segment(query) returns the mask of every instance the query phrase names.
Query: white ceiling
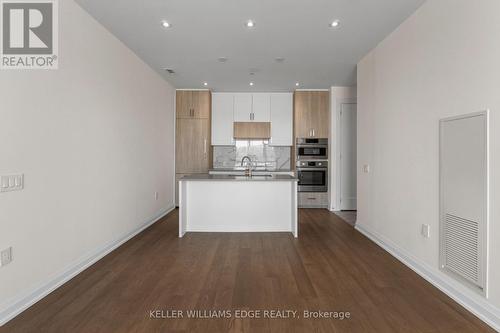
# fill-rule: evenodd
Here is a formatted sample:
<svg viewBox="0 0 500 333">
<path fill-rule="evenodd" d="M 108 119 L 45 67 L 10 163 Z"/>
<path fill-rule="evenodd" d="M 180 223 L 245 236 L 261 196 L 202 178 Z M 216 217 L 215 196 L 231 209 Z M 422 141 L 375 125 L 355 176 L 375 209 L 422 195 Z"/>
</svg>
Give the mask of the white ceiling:
<svg viewBox="0 0 500 333">
<path fill-rule="evenodd" d="M 354 85 L 356 81 L 356 63 L 418 8 L 426 0 L 113 0 L 76 0 L 79 4 L 120 39 L 154 69 L 177 88 L 204 88 L 203 82 L 208 82 L 208 88 L 217 91 L 291 91 L 295 89 L 295 82 L 300 82 L 300 88 L 310 89 L 327 88 L 333 85 Z M 256 27 L 252 29 L 245 28 L 245 22 L 249 19 L 256 21 Z M 334 30 L 327 25 L 335 19 L 340 19 L 340 26 Z M 161 20 L 166 20 L 173 25 L 167 30 L 161 26 Z M 165 72 L 163 68 L 173 68 L 176 73 L 172 75 Z M 227 63 L 218 62 L 218 57 L 228 57 Z M 283 63 L 275 62 L 276 57 L 286 58 Z M 253 87 L 248 86 L 251 81 L 255 83 Z"/>
</svg>

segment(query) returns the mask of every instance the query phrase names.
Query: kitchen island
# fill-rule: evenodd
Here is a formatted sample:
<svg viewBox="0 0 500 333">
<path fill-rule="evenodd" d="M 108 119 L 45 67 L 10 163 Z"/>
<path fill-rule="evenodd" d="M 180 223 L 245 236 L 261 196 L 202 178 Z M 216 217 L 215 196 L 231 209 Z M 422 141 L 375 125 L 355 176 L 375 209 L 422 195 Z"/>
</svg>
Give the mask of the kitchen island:
<svg viewBox="0 0 500 333">
<path fill-rule="evenodd" d="M 179 237 L 183 237 L 186 232 L 290 232 L 298 238 L 297 193 L 297 179 L 291 175 L 255 176 L 214 175 L 202 174 L 182 177 L 179 184 Z"/>
</svg>

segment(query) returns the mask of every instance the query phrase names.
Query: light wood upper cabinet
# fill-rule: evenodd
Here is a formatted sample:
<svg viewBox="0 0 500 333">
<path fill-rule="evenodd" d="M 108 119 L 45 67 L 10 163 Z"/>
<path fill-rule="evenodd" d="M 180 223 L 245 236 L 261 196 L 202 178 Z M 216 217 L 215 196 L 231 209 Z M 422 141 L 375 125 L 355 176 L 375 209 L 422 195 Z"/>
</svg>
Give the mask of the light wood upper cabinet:
<svg viewBox="0 0 500 333">
<path fill-rule="evenodd" d="M 194 118 L 190 119 L 184 118 L 178 118 L 176 125 L 176 173 L 207 173 L 210 167 L 210 142 L 209 138 L 210 134 L 210 126 L 209 119 L 198 119 Z"/>
<path fill-rule="evenodd" d="M 216 146 L 217 145 L 225 146 L 234 145 L 233 133 L 234 111 L 234 95 L 231 93 L 214 93 L 212 97 L 212 131 L 211 135 L 212 141 L 212 145 Z"/>
<path fill-rule="evenodd" d="M 211 96 L 210 91 L 201 91 L 181 90 L 177 90 L 176 95 L 176 114 L 177 118 L 191 118 L 208 119 L 210 116 L 210 112 Z"/>
<path fill-rule="evenodd" d="M 329 125 L 330 121 L 329 112 L 329 91 L 319 91 L 317 92 L 312 92 L 312 96 L 311 100 L 312 106 L 312 118 L 311 123 L 313 131 L 313 137 L 322 138 L 329 138 Z"/>
<path fill-rule="evenodd" d="M 192 91 L 192 107 L 194 111 L 194 117 L 197 118 L 207 119 L 210 117 L 211 97 L 211 93 L 208 91 Z"/>
<path fill-rule="evenodd" d="M 234 139 L 243 139 L 245 140 L 250 139 L 269 139 L 271 134 L 271 122 L 234 122 Z"/>
<path fill-rule="evenodd" d="M 318 138 L 329 138 L 329 91 L 296 91 L 294 97 L 294 109 L 295 131 L 295 137 L 300 138 L 307 138 L 311 137 Z"/>
<path fill-rule="evenodd" d="M 293 95 L 290 93 L 272 93 L 270 97 L 271 121 L 271 137 L 269 142 L 271 146 L 293 146 Z"/>
<path fill-rule="evenodd" d="M 191 91 L 177 90 L 176 93 L 176 117 L 179 118 L 190 118 L 192 117 L 191 96 L 192 96 Z"/>
<path fill-rule="evenodd" d="M 311 96 L 308 92 L 304 92 L 295 92 L 294 97 L 294 114 L 295 138 L 303 138 L 310 137 L 312 133 L 311 131 L 310 116 L 310 102 Z"/>
</svg>

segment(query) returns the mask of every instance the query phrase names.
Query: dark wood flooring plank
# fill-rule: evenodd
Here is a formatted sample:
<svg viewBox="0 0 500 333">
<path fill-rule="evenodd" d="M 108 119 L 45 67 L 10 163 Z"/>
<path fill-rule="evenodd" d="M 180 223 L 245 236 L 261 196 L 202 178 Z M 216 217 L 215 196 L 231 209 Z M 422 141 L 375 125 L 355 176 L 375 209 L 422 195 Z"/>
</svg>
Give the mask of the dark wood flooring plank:
<svg viewBox="0 0 500 333">
<path fill-rule="evenodd" d="M 110 254 L 1 328 L 0 332 L 228 332 L 419 332 L 426 333 L 449 332 L 494 332 L 489 327 L 393 257 L 327 210 L 304 209 L 299 211 L 300 239 L 295 239 L 287 233 L 189 233 L 182 239 L 177 238 L 179 212 L 175 211 Z M 239 310 L 296 310 L 301 317 L 293 319 L 186 319 L 150 319 L 149 310 Z M 341 321 L 328 319 L 309 320 L 302 318 L 303 310 L 349 311 L 352 317 Z"/>
</svg>

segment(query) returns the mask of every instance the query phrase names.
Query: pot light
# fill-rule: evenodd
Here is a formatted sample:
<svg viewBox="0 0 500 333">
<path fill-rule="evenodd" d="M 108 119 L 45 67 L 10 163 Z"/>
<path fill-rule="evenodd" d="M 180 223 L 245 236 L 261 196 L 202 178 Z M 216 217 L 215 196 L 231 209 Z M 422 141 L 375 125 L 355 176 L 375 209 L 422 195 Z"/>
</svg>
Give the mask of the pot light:
<svg viewBox="0 0 500 333">
<path fill-rule="evenodd" d="M 339 20 L 335 20 L 333 21 L 328 25 L 332 28 L 335 28 L 339 26 L 340 25 L 340 21 Z"/>
<path fill-rule="evenodd" d="M 299 82 L 296 82 L 295 85 L 296 86 L 298 87 L 300 85 Z"/>
<path fill-rule="evenodd" d="M 250 82 L 249 85 L 252 86 L 255 84 L 252 82 Z"/>
<path fill-rule="evenodd" d="M 208 86 L 208 83 L 206 82 L 203 83 L 204 86 Z"/>
<path fill-rule="evenodd" d="M 255 27 L 255 22 L 252 20 L 248 20 L 245 24 L 247 28 L 251 28 Z"/>
<path fill-rule="evenodd" d="M 171 26 L 171 25 L 168 21 L 164 20 L 161 22 L 161 25 L 165 28 L 170 28 Z"/>
</svg>

